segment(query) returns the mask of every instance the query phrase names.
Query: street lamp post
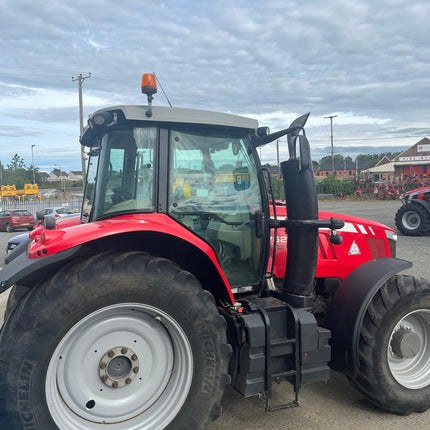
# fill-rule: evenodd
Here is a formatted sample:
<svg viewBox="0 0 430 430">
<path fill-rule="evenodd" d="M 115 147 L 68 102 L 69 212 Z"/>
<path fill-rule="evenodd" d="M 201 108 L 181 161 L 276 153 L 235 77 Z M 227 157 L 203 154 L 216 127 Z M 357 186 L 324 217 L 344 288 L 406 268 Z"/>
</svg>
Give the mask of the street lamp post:
<svg viewBox="0 0 430 430">
<path fill-rule="evenodd" d="M 63 174 L 62 167 L 61 165 L 54 164 L 54 166 L 59 168 L 60 172 L 60 183 L 63 193 L 65 192 L 65 178 Z"/>
<path fill-rule="evenodd" d="M 334 153 L 333 134 L 333 118 L 337 117 L 337 115 L 332 115 L 324 117 L 326 119 L 330 119 L 330 123 L 331 135 L 330 134 L 331 142 L 331 150 L 332 168 L 332 175 L 334 175 Z"/>
<path fill-rule="evenodd" d="M 35 183 L 35 174 L 34 157 L 34 152 L 33 150 L 35 146 L 36 145 L 32 144 L 31 147 L 32 164 L 33 178 L 33 186 Z"/>
</svg>

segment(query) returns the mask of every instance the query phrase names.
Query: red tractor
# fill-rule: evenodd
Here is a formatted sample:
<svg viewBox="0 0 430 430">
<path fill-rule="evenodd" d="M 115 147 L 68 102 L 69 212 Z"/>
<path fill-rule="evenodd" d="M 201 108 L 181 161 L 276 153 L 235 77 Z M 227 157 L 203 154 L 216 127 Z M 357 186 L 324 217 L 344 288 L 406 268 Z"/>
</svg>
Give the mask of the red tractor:
<svg viewBox="0 0 430 430">
<path fill-rule="evenodd" d="M 223 391 L 229 383 L 244 396 L 265 395 L 267 411 L 271 410 L 272 381 L 289 381 L 297 394 L 288 406 L 297 405 L 301 385 L 330 379 L 330 367 L 344 373 L 355 387 L 381 408 L 400 414 L 425 411 L 430 405 L 430 282 L 396 274 L 412 264 L 395 257 L 395 232 L 386 226 L 352 217 L 339 218 L 332 213 L 319 213 L 309 145 L 303 128 L 309 115 L 300 116 L 287 129 L 271 134 L 254 120 L 233 115 L 194 110 L 151 106 L 156 86 L 154 75 L 144 75 L 142 90 L 148 97 L 148 106 L 118 106 L 97 111 L 90 117 L 80 142 L 87 147 L 89 159 L 82 214 L 67 226 L 48 221 L 30 234 L 30 238 L 8 255 L 8 262 L 0 272 L 0 292 L 12 288 L 0 340 L 0 427 L 6 429 L 73 430 L 204 429 L 220 414 Z M 287 136 L 290 159 L 281 164 L 287 208 L 274 206 L 269 177 L 261 166 L 256 149 L 283 136 Z"/>
<path fill-rule="evenodd" d="M 395 223 L 399 231 L 405 235 L 418 236 L 424 235 L 430 232 L 430 187 L 421 187 L 405 192 L 401 197 L 403 204 L 398 210 L 395 216 Z"/>
</svg>

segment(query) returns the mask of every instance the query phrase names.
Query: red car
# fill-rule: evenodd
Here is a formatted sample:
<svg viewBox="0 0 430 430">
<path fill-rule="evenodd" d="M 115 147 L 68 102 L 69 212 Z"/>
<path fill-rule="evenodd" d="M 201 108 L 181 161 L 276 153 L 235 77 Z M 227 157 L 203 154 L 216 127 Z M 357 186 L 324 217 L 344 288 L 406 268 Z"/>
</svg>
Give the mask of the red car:
<svg viewBox="0 0 430 430">
<path fill-rule="evenodd" d="M 29 230 L 32 230 L 35 224 L 35 220 L 33 216 L 29 211 L 25 210 L 6 210 L 1 212 L 0 213 L 0 229 L 5 230 L 8 232 L 11 232 L 19 228 L 25 228 Z"/>
</svg>

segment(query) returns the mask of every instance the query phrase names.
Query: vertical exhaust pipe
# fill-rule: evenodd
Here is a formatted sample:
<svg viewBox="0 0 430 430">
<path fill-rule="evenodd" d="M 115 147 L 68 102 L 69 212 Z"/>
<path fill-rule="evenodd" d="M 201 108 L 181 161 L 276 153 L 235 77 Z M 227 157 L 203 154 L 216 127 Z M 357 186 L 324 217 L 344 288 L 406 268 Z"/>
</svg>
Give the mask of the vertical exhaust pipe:
<svg viewBox="0 0 430 430">
<path fill-rule="evenodd" d="M 288 228 L 288 239 L 286 268 L 281 295 L 281 299 L 293 306 L 299 308 L 311 308 L 314 300 L 314 284 L 318 253 L 318 228 L 314 227 Z M 308 140 L 305 135 L 295 136 L 288 135 L 288 143 L 290 155 L 290 159 L 281 163 L 281 169 L 284 180 L 284 187 L 287 210 L 287 216 L 289 220 L 318 220 L 318 207 L 317 196 Z M 298 138 L 300 145 L 300 160 L 296 158 L 296 142 Z"/>
</svg>

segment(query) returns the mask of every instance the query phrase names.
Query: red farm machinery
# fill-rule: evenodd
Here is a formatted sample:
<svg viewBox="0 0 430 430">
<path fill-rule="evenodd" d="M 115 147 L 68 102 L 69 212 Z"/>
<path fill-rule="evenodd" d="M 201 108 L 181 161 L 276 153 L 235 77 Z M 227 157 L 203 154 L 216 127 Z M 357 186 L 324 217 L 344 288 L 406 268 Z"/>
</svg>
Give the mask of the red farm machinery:
<svg viewBox="0 0 430 430">
<path fill-rule="evenodd" d="M 295 396 L 287 406 L 297 405 L 301 385 L 330 379 L 330 368 L 344 373 L 355 387 L 377 406 L 397 414 L 425 411 L 430 405 L 430 282 L 397 273 L 412 265 L 395 257 L 396 232 L 387 226 L 358 218 L 319 212 L 309 145 L 304 128 L 309 114 L 297 118 L 289 127 L 273 134 L 250 118 L 198 110 L 151 106 L 156 84 L 154 75 L 143 75 L 142 90 L 149 98 L 146 106 L 118 106 L 99 110 L 91 115 L 81 140 L 88 153 L 87 179 L 81 216 L 66 226 L 47 220 L 10 254 L 0 274 L 0 291 L 11 289 L 0 340 L 0 427 L 5 429 L 72 430 L 108 429 L 112 430 L 205 429 L 220 414 L 223 391 L 228 384 L 245 396 L 265 395 L 267 411 L 273 410 L 272 382 L 287 381 L 294 386 Z M 285 206 L 276 206 L 268 175 L 258 159 L 258 148 L 283 136 L 288 140 L 289 159 L 281 163 L 286 199 Z"/>
</svg>

